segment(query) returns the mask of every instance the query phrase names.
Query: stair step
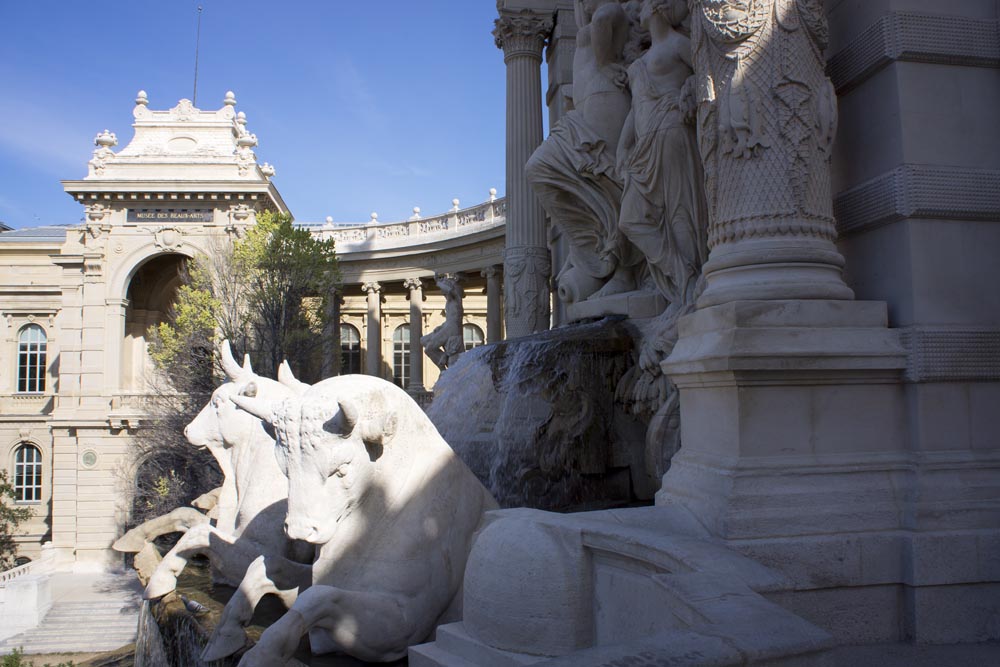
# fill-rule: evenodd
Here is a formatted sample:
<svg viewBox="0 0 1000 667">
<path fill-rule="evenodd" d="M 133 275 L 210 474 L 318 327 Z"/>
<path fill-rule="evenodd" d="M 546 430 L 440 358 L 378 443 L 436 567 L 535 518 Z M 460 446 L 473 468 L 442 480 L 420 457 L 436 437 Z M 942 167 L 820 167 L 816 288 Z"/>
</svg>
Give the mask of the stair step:
<svg viewBox="0 0 1000 667">
<path fill-rule="evenodd" d="M 447 653 L 461 658 L 481 667 L 516 667 L 540 662 L 543 658 L 508 652 L 485 645 L 469 636 L 465 630 L 461 622 L 457 622 L 437 627 L 435 644 Z"/>
<path fill-rule="evenodd" d="M 476 665 L 445 651 L 432 642 L 420 645 L 411 646 L 408 651 L 408 667 L 477 667 Z"/>
</svg>

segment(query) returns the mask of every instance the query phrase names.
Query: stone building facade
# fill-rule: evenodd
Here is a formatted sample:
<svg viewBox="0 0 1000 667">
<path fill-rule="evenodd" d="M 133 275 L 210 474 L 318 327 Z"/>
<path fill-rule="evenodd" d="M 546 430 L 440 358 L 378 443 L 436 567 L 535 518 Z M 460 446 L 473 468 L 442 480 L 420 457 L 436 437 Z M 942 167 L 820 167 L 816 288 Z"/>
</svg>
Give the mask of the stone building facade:
<svg viewBox="0 0 1000 667">
<path fill-rule="evenodd" d="M 231 92 L 217 111 L 200 110 L 184 99 L 170 110 L 151 110 L 145 91 L 135 99 L 133 140 L 118 151 L 116 134 L 106 130 L 97 135 L 86 178 L 63 181 L 65 191 L 83 206 L 83 221 L 72 225 L 0 231 L 0 368 L 0 460 L 16 484 L 19 503 L 35 508 L 35 515 L 18 538 L 20 556 L 34 561 L 48 542 L 59 567 L 104 567 L 119 558 L 109 548 L 129 517 L 130 439 L 143 424 L 142 402 L 151 370 L 145 332 L 166 317 L 175 296 L 184 262 L 241 236 L 261 211 L 289 211 L 273 182 L 274 168 L 255 159 L 257 141 Z M 463 286 L 466 348 L 500 337 L 499 274 L 504 232 L 504 202 L 493 193 L 485 204 L 461 210 L 456 200 L 446 214 L 394 224 L 304 225 L 317 235 L 336 238 L 344 279 L 339 306 L 343 354 L 330 350 L 324 372 L 371 372 L 408 388 L 423 401 L 440 373 L 414 341 L 444 322 L 444 299 L 434 285 L 435 273 L 455 273 Z"/>
</svg>

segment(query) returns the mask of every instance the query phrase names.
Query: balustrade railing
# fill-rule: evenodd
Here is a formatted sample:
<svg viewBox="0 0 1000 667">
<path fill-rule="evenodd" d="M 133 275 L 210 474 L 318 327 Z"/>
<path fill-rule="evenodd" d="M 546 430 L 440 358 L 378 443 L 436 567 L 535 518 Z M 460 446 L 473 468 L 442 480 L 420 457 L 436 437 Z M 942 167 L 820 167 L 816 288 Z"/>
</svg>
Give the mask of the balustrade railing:
<svg viewBox="0 0 1000 667">
<path fill-rule="evenodd" d="M 300 223 L 301 227 L 308 229 L 313 234 L 324 239 L 334 239 L 340 253 L 362 250 L 371 244 L 377 243 L 380 247 L 398 240 L 408 243 L 419 242 L 419 237 L 426 235 L 456 234 L 461 235 L 505 224 L 506 202 L 502 197 L 465 209 L 454 209 L 443 214 L 425 218 L 416 217 L 406 221 L 391 223 L 378 223 L 375 218 L 369 223 L 329 223 L 324 224 Z"/>
</svg>

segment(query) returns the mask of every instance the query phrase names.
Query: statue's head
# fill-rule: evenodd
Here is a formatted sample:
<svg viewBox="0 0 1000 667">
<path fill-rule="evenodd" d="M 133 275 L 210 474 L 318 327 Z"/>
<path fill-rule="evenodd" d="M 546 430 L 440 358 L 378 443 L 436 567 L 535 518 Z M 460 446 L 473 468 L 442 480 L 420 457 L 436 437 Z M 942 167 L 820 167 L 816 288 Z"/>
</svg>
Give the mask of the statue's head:
<svg viewBox="0 0 1000 667">
<path fill-rule="evenodd" d="M 646 25 L 650 17 L 654 14 L 661 16 L 673 26 L 676 27 L 682 25 L 689 13 L 687 0 L 644 0 L 640 16 L 643 25 Z"/>
</svg>

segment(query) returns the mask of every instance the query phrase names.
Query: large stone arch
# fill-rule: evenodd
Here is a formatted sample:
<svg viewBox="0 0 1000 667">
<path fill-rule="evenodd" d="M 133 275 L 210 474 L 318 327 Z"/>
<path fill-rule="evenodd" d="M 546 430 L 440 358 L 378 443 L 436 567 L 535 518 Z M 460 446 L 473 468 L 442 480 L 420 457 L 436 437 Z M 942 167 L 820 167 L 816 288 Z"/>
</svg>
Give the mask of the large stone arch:
<svg viewBox="0 0 1000 667">
<path fill-rule="evenodd" d="M 122 269 L 109 283 L 109 304 L 119 304 L 120 310 L 116 333 L 121 343 L 118 385 L 125 391 L 143 393 L 147 388 L 145 381 L 152 369 L 148 356 L 147 330 L 151 327 L 164 321 L 175 298 L 177 289 L 181 283 L 181 270 L 186 262 L 192 258 L 194 253 L 182 250 L 165 251 L 150 244 L 133 252 L 121 265 Z"/>
</svg>

